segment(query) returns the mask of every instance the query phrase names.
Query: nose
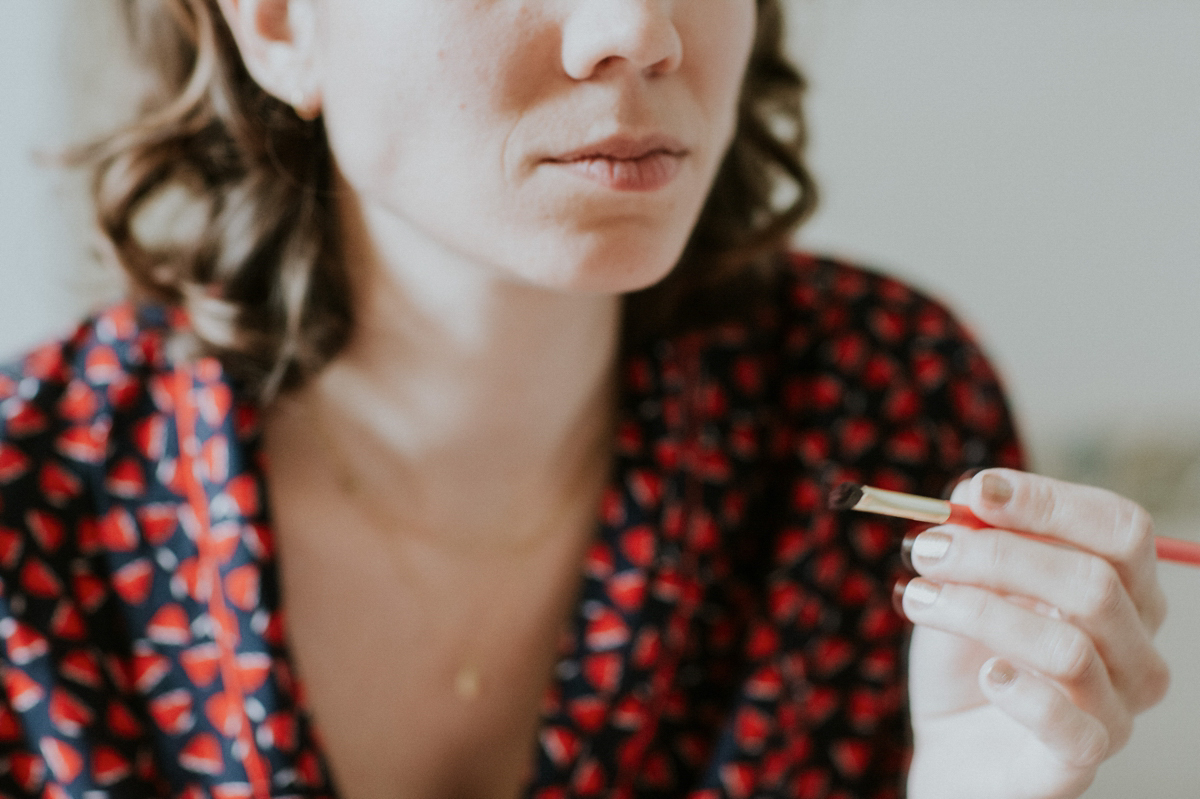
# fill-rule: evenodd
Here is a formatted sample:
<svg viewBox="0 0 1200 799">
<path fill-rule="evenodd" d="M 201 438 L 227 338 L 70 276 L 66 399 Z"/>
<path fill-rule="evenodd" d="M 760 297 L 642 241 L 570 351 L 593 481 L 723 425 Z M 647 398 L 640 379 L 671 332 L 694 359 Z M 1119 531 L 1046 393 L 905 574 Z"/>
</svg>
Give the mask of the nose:
<svg viewBox="0 0 1200 799">
<path fill-rule="evenodd" d="M 588 80 L 610 70 L 625 66 L 651 78 L 678 70 L 683 58 L 683 44 L 673 18 L 673 13 L 677 0 L 582 0 L 575 5 L 563 28 L 562 60 L 564 69 L 575 80 Z"/>
</svg>

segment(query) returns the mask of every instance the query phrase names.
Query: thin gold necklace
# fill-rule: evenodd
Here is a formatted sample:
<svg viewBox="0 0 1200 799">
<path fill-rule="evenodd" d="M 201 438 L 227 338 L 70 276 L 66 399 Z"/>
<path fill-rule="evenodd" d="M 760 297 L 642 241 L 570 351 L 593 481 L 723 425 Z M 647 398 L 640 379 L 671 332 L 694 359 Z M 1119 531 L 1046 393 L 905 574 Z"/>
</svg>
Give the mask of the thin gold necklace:
<svg viewBox="0 0 1200 799">
<path fill-rule="evenodd" d="M 517 544 L 505 547 L 502 554 L 514 557 L 529 553 L 548 540 L 555 530 L 560 530 L 573 514 L 579 513 L 579 498 L 586 497 L 590 515 L 594 517 L 601 492 L 609 477 L 608 463 L 610 459 L 615 415 L 612 411 L 615 405 L 612 391 L 608 391 L 596 404 L 601 406 L 602 418 L 606 420 L 585 444 L 586 451 L 560 499 L 539 524 L 530 527 L 530 533 L 519 539 Z M 419 527 L 412 520 L 402 518 L 380 499 L 365 481 L 358 477 L 347 455 L 335 439 L 330 422 L 321 403 L 310 401 L 306 403 L 316 437 L 330 467 L 334 482 L 341 493 L 367 517 L 367 521 L 378 530 L 394 530 L 413 529 Z M 477 655 L 468 658 L 456 668 L 451 683 L 453 694 L 461 701 L 470 702 L 480 698 L 485 688 L 484 670 Z M 389 557 L 395 562 L 396 555 L 388 548 Z M 490 603 L 489 607 L 498 607 L 501 603 Z"/>
</svg>

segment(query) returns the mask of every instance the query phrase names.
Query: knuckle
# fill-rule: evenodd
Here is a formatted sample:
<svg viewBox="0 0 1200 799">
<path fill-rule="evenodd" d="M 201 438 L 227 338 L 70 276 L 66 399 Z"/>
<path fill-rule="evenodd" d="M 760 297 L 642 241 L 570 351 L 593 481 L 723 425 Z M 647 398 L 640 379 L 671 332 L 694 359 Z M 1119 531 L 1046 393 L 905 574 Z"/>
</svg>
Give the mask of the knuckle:
<svg viewBox="0 0 1200 799">
<path fill-rule="evenodd" d="M 1126 590 L 1118 572 L 1109 562 L 1100 557 L 1090 556 L 1084 559 L 1082 582 L 1083 613 L 1089 619 L 1102 619 L 1117 615 L 1126 602 Z"/>
<path fill-rule="evenodd" d="M 1091 673 L 1095 666 L 1098 656 L 1094 646 L 1087 636 L 1074 627 L 1066 627 L 1053 636 L 1050 651 L 1050 670 L 1053 677 L 1074 682 L 1084 681 Z"/>
<path fill-rule="evenodd" d="M 977 629 L 989 623 L 989 619 L 993 616 L 993 600 L 988 593 L 966 592 L 958 598 L 958 605 L 962 623 L 965 629 Z"/>
<path fill-rule="evenodd" d="M 1160 586 L 1156 584 L 1153 589 L 1142 611 L 1142 618 L 1151 633 L 1157 632 L 1166 619 L 1168 611 L 1168 603 L 1166 595 Z"/>
<path fill-rule="evenodd" d="M 1166 662 L 1156 651 L 1147 666 L 1142 680 L 1143 694 L 1143 700 L 1139 709 L 1147 708 L 1157 704 L 1165 697 L 1170 685 L 1171 679 L 1170 670 Z"/>
<path fill-rule="evenodd" d="M 1117 539 L 1115 543 L 1119 554 L 1124 559 L 1131 559 L 1140 553 L 1151 549 L 1155 530 L 1153 518 L 1144 508 L 1130 500 L 1122 498 L 1116 532 Z"/>
<path fill-rule="evenodd" d="M 1099 722 L 1091 721 L 1091 723 L 1085 724 L 1076 737 L 1071 758 L 1072 764 L 1081 767 L 1087 768 L 1099 765 L 1110 754 L 1111 740 L 1108 732 Z"/>
<path fill-rule="evenodd" d="M 1049 482 L 1045 480 L 1032 480 L 1028 484 L 1026 495 L 1026 502 L 1031 521 L 1036 529 L 1053 529 L 1054 521 L 1062 514 L 1062 503 L 1057 493 Z"/>
<path fill-rule="evenodd" d="M 1003 573 L 1004 565 L 1006 560 L 1005 549 L 1002 543 L 1000 535 L 991 534 L 978 537 L 981 550 L 982 567 L 987 574 L 996 574 Z"/>
</svg>

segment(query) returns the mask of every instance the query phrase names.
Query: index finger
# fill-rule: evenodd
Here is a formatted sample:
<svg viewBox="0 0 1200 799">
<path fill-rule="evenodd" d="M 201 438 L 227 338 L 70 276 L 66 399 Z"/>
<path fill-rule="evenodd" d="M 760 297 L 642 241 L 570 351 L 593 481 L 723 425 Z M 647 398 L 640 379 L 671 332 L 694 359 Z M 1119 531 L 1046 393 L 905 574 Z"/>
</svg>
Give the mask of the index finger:
<svg viewBox="0 0 1200 799">
<path fill-rule="evenodd" d="M 1157 580 L 1153 521 L 1149 514 L 1135 502 L 1106 490 L 1007 469 L 990 469 L 975 475 L 966 487 L 966 500 L 974 514 L 992 527 L 1047 536 L 1100 556 L 1111 562 L 1121 576 L 1142 616 L 1156 629 L 1165 610 L 1165 601 Z"/>
</svg>

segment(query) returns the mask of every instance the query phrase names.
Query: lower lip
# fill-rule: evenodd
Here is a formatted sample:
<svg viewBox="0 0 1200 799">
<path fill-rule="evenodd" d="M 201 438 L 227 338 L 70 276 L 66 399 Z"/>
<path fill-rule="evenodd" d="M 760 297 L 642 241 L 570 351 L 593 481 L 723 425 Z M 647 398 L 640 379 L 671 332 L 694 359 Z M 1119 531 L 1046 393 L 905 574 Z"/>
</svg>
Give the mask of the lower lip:
<svg viewBox="0 0 1200 799">
<path fill-rule="evenodd" d="M 573 173 L 614 191 L 629 192 L 653 192 L 664 188 L 672 182 L 679 173 L 683 156 L 669 153 L 654 153 L 637 159 L 588 158 L 571 161 L 560 161 L 550 162 L 567 169 Z"/>
</svg>

